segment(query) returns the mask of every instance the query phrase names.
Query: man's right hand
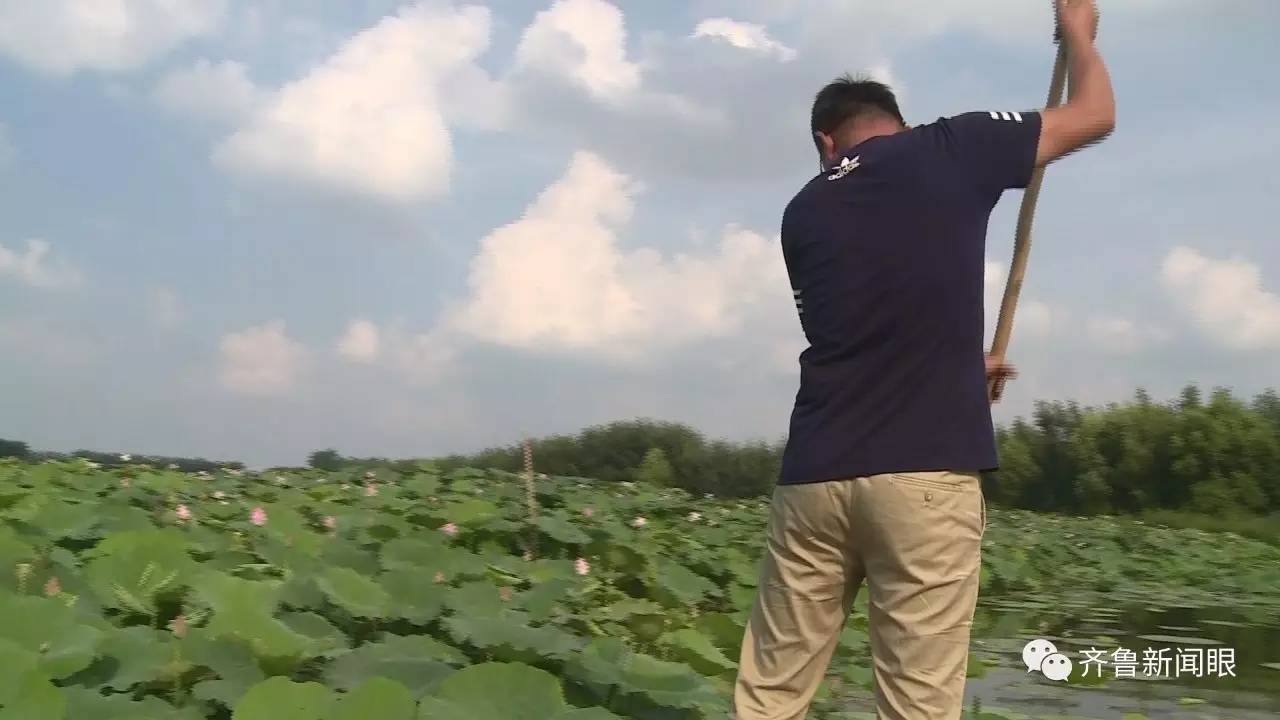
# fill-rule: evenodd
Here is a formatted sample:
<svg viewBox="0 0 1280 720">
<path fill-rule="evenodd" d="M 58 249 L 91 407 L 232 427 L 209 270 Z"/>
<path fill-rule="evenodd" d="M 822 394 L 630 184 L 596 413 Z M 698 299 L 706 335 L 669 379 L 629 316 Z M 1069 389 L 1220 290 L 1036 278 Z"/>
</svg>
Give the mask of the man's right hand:
<svg viewBox="0 0 1280 720">
<path fill-rule="evenodd" d="M 1111 133 L 1115 126 L 1115 101 L 1109 74 L 1093 42 L 1098 26 L 1098 16 L 1094 0 L 1057 0 L 1057 8 L 1064 47 L 1068 55 L 1068 75 L 1070 87 L 1066 104 L 1043 111 L 1040 137 L 1036 158 L 1036 167 L 1043 167 L 1064 156 L 1099 141 Z"/>
</svg>

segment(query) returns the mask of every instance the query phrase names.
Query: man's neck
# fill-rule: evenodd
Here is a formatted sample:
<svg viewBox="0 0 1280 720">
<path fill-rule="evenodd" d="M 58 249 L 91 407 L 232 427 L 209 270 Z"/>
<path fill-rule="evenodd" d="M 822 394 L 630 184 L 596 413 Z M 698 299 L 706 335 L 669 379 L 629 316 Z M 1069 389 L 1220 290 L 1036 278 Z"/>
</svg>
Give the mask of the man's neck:
<svg viewBox="0 0 1280 720">
<path fill-rule="evenodd" d="M 906 129 L 903 125 L 887 118 L 874 120 L 858 126 L 850 133 L 842 150 L 847 150 L 873 138 L 895 134 Z"/>
<path fill-rule="evenodd" d="M 885 119 L 868 122 L 861 124 L 856 128 L 844 135 L 841 142 L 834 148 L 836 154 L 823 159 L 823 169 L 829 168 L 840 162 L 842 158 L 847 156 L 854 148 L 871 139 L 896 134 L 908 128 L 894 120 L 886 118 Z"/>
</svg>

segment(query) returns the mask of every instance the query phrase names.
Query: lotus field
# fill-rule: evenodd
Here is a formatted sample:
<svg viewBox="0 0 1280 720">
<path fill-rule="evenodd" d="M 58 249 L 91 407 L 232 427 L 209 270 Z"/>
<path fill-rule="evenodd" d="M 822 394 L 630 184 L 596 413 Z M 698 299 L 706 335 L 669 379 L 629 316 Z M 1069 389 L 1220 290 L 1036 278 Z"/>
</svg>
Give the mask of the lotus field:
<svg viewBox="0 0 1280 720">
<path fill-rule="evenodd" d="M 743 624 L 752 600 L 766 512 L 764 500 L 724 501 L 689 496 L 684 491 L 539 475 L 533 517 L 522 477 L 498 471 L 464 470 L 442 475 L 426 465 L 412 475 L 316 472 L 187 474 L 142 466 L 105 470 L 84 461 L 33 463 L 0 463 L 0 720 L 198 720 L 211 717 L 242 720 L 568 720 L 725 718 Z M 1178 597 L 1210 605 L 1224 597 L 1264 614 L 1277 613 L 1280 548 L 1238 538 L 1101 520 L 1057 519 L 993 509 L 986 541 L 984 601 L 1023 595 L 1052 599 L 1083 593 Z M 871 681 L 862 603 L 844 632 L 814 717 L 858 717 L 849 698 L 865 697 Z M 1018 656 L 1001 648 L 974 654 L 974 674 Z"/>
</svg>

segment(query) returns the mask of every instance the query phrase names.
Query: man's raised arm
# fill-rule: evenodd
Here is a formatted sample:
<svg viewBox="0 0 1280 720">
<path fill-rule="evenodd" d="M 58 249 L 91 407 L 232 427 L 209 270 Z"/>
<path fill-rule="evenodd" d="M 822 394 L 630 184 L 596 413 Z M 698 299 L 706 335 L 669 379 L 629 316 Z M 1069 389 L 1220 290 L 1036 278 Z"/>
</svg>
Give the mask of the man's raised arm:
<svg viewBox="0 0 1280 720">
<path fill-rule="evenodd" d="M 1036 167 L 1043 167 L 1068 154 L 1105 138 L 1115 127 L 1115 99 L 1108 71 L 1095 45 L 1098 18 L 1094 0 L 1056 0 L 1061 40 L 1067 48 L 1069 89 L 1066 104 L 1042 112 L 1042 125 L 1036 158 Z"/>
</svg>

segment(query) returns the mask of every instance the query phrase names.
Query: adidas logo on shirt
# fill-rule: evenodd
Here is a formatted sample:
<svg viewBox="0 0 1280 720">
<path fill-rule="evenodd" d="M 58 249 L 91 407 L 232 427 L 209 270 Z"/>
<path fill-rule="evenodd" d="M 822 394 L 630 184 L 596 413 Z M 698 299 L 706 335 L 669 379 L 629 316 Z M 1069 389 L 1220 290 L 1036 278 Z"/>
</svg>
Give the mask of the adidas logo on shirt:
<svg viewBox="0 0 1280 720">
<path fill-rule="evenodd" d="M 993 120 L 1012 121 L 1020 123 L 1023 122 L 1023 118 L 1021 114 L 1017 112 L 1007 112 L 991 111 L 990 116 Z"/>
<path fill-rule="evenodd" d="M 842 159 L 837 170 L 826 178 L 830 181 L 838 180 L 859 167 L 860 156 L 851 159 L 847 157 Z"/>
</svg>

